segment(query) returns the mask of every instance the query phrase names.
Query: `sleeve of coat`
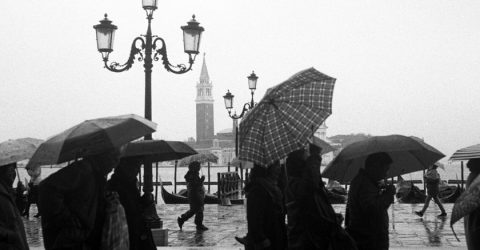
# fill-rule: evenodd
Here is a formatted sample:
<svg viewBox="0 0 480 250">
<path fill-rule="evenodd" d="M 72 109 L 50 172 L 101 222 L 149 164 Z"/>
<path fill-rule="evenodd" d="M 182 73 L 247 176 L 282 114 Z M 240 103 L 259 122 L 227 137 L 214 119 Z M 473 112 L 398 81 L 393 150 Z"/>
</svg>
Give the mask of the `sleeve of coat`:
<svg viewBox="0 0 480 250">
<path fill-rule="evenodd" d="M 372 185 L 374 184 L 367 183 L 369 184 L 364 183 L 362 190 L 359 190 L 359 197 L 360 205 L 364 211 L 369 211 L 372 213 L 379 214 L 385 209 L 389 207 L 394 200 L 394 196 L 390 195 L 385 192 L 379 192 L 381 191 Z"/>
<path fill-rule="evenodd" d="M 252 241 L 257 244 L 264 241 L 266 238 L 264 230 L 263 231 L 265 220 L 265 211 L 267 211 L 266 203 L 267 197 L 266 193 L 261 189 L 257 187 L 257 188 L 251 190 L 248 195 L 247 200 L 247 218 L 248 234 Z"/>
<path fill-rule="evenodd" d="M 48 217 L 49 220 L 58 225 L 73 226 L 78 226 L 79 221 L 77 217 L 69 211 L 69 210 L 65 205 L 66 196 L 73 193 L 78 187 L 85 184 L 85 176 L 90 174 L 90 178 L 94 178 L 91 174 L 91 169 L 87 166 L 80 165 L 81 161 L 73 164 L 80 164 L 76 166 L 66 167 L 60 172 L 58 172 L 50 176 L 39 185 L 39 205 L 41 209 L 42 216 Z M 82 171 L 77 171 L 80 167 Z"/>
</svg>

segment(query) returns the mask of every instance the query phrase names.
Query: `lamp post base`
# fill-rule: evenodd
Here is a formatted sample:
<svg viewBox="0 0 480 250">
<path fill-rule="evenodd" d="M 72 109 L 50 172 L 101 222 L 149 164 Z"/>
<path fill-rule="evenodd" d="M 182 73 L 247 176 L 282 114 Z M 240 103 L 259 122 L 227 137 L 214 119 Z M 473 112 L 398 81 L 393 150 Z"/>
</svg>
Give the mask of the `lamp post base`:
<svg viewBox="0 0 480 250">
<path fill-rule="evenodd" d="M 142 198 L 143 199 L 144 207 L 144 211 L 143 216 L 147 227 L 152 229 L 155 228 L 163 228 L 163 222 L 158 215 L 156 210 L 156 206 L 154 200 L 153 201 L 153 196 L 154 195 L 145 193 Z"/>
</svg>

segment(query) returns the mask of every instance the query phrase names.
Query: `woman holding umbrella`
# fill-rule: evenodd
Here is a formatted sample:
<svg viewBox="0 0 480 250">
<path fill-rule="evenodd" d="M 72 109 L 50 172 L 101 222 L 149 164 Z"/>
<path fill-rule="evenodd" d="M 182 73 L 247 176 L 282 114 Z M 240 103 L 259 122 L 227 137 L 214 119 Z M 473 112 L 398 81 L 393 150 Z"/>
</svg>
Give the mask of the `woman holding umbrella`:
<svg viewBox="0 0 480 250">
<path fill-rule="evenodd" d="M 480 208 L 478 208 L 467 215 L 464 220 L 465 234 L 468 249 L 480 249 Z M 469 176 L 468 176 L 466 184 L 467 190 L 475 179 L 480 173 L 480 158 L 475 158 L 468 161 L 467 166 L 469 168 L 470 172 Z"/>
<path fill-rule="evenodd" d="M 446 216 L 447 215 L 443 206 L 441 202 L 438 197 L 439 191 L 440 176 L 437 170 L 438 166 L 434 164 L 434 165 L 430 166 L 426 173 L 425 174 L 424 179 L 426 183 L 427 191 L 427 197 L 425 201 L 424 205 L 421 211 L 415 211 L 415 212 L 418 216 L 422 217 L 424 213 L 428 207 L 431 200 L 433 199 L 434 201 L 440 209 L 442 213 L 437 217 L 441 218 Z"/>
<path fill-rule="evenodd" d="M 195 222 L 197 231 L 204 231 L 209 229 L 203 224 L 204 201 L 205 195 L 205 188 L 203 183 L 206 177 L 202 175 L 200 178 L 199 172 L 201 166 L 199 161 L 193 161 L 188 165 L 189 170 L 185 176 L 185 179 L 187 183 L 188 197 L 189 199 L 190 209 L 179 217 L 177 219 L 178 224 L 181 231 L 184 222 L 186 221 L 194 215 L 195 215 Z"/>
</svg>

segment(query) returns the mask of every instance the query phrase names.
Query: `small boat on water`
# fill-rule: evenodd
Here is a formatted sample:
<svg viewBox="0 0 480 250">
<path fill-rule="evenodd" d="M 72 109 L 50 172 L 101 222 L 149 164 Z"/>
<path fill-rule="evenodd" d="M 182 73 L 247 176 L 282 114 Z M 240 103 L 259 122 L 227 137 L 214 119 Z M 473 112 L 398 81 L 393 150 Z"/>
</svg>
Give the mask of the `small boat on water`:
<svg viewBox="0 0 480 250">
<path fill-rule="evenodd" d="M 410 204 L 419 203 L 424 203 L 426 198 L 426 196 L 417 186 L 416 187 L 412 181 L 406 181 L 400 178 L 398 179 L 396 190 L 396 196 L 399 203 L 406 203 Z"/>
<path fill-rule="evenodd" d="M 162 195 L 163 199 L 166 204 L 189 204 L 188 198 L 187 196 L 188 194 L 186 190 L 185 191 L 183 190 L 178 193 L 180 194 L 173 194 L 169 192 L 162 186 Z M 204 200 L 206 205 L 207 204 L 218 204 L 220 203 L 218 197 L 215 195 L 210 194 L 206 194 Z"/>
<path fill-rule="evenodd" d="M 458 198 L 464 190 L 457 184 L 457 186 L 452 185 L 448 185 L 445 181 L 442 181 L 439 186 L 439 197 L 443 204 L 444 203 L 454 203 Z"/>
</svg>

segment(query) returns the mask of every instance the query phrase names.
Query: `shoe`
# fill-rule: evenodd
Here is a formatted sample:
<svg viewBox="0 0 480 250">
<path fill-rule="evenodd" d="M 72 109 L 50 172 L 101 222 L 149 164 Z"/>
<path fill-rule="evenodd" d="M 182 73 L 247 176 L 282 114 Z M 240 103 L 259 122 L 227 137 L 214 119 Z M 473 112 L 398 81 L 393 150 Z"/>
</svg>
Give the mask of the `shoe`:
<svg viewBox="0 0 480 250">
<path fill-rule="evenodd" d="M 203 225 L 199 225 L 195 228 L 199 231 L 204 231 L 208 230 L 208 228 L 202 224 Z"/>
<path fill-rule="evenodd" d="M 243 245 L 247 244 L 246 243 L 246 236 L 244 237 L 240 237 L 236 236 L 234 237 L 237 241 L 237 242 L 241 243 Z"/>
<path fill-rule="evenodd" d="M 183 227 L 184 221 L 180 218 L 182 217 L 178 217 L 177 220 L 178 225 L 180 229 L 181 231 L 182 229 L 182 225 Z"/>
<path fill-rule="evenodd" d="M 419 211 L 415 211 L 415 214 L 421 217 L 423 217 L 423 212 Z"/>
<path fill-rule="evenodd" d="M 436 217 L 441 218 L 442 218 L 447 216 L 448 215 L 444 212 L 441 213 L 441 214 Z"/>
</svg>

